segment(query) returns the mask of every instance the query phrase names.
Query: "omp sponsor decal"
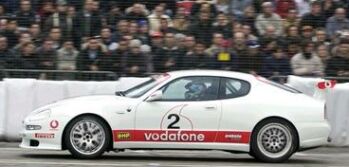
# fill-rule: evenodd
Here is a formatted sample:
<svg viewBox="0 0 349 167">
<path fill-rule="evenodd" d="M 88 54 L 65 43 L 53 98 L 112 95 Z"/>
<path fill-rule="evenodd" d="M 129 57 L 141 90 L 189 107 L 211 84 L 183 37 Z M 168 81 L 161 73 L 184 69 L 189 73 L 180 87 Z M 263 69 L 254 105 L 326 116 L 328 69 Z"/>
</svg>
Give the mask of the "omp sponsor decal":
<svg viewBox="0 0 349 167">
<path fill-rule="evenodd" d="M 114 142 L 126 141 L 124 139 L 120 139 L 118 136 L 119 133 L 130 133 L 129 141 L 140 142 L 200 142 L 215 143 L 213 142 L 222 143 L 238 143 L 245 144 L 249 143 L 251 132 L 229 131 L 196 131 L 188 130 L 190 131 L 182 130 L 114 130 Z"/>
<path fill-rule="evenodd" d="M 50 139 L 54 138 L 54 134 L 52 133 L 35 133 L 35 138 L 37 138 Z"/>
<path fill-rule="evenodd" d="M 117 132 L 116 136 L 118 140 L 130 140 L 131 138 L 131 136 L 129 132 Z"/>
</svg>

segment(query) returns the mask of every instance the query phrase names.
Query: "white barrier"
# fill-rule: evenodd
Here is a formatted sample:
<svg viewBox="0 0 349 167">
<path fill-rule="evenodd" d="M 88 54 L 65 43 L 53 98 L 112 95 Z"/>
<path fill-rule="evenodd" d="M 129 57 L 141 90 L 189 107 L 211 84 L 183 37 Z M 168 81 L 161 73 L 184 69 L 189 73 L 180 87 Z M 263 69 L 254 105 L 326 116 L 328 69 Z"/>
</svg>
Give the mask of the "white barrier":
<svg viewBox="0 0 349 167">
<path fill-rule="evenodd" d="M 0 141 L 3 140 L 4 136 L 5 120 L 5 96 L 4 83 L 2 82 L 0 82 Z"/>
<path fill-rule="evenodd" d="M 333 140 L 328 144 L 331 146 L 349 146 L 349 102 L 348 104 L 349 98 L 349 83 L 345 84 L 338 84 L 331 88 L 321 89 L 317 88 L 317 83 L 326 81 L 324 79 L 316 78 L 305 78 L 294 76 L 289 76 L 287 84 L 291 86 L 316 99 L 326 102 L 328 119 L 331 126 L 331 132 L 329 137 Z"/>
<path fill-rule="evenodd" d="M 5 79 L 3 83 L 0 86 L 0 103 L 2 104 L 0 107 L 0 137 L 1 135 L 8 141 L 15 141 L 20 139 L 19 134 L 22 124 L 21 122 L 30 112 L 39 107 L 53 102 L 59 100 L 73 97 L 89 95 L 111 95 L 115 93 L 115 91 L 125 90 L 146 80 L 146 78 L 122 78 L 121 80 L 109 82 L 90 82 L 68 81 L 45 81 L 30 79 Z"/>
</svg>

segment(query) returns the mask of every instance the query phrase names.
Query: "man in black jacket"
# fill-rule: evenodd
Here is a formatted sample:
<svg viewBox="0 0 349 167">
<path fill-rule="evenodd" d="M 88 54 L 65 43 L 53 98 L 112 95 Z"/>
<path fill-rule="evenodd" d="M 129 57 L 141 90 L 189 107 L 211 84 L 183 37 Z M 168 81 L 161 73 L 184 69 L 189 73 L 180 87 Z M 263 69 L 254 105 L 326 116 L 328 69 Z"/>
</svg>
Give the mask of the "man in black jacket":
<svg viewBox="0 0 349 167">
<path fill-rule="evenodd" d="M 316 29 L 316 28 L 325 27 L 326 23 L 326 17 L 323 15 L 322 10 L 321 2 L 317 1 L 313 1 L 311 5 L 311 12 L 304 15 L 301 20 L 301 27 L 306 26 L 310 26 Z"/>
<path fill-rule="evenodd" d="M 173 33 L 167 33 L 165 36 L 165 45 L 155 53 L 155 55 L 153 63 L 154 63 L 156 72 L 164 72 L 176 70 L 178 69 L 179 64 L 178 62 L 183 53 L 182 52 L 176 44 L 176 41 Z"/>
<path fill-rule="evenodd" d="M 338 47 L 336 55 L 330 58 L 327 62 L 327 66 L 326 71 L 325 70 L 327 76 L 342 77 L 349 77 L 349 41 L 347 40 L 342 40 Z"/>
</svg>

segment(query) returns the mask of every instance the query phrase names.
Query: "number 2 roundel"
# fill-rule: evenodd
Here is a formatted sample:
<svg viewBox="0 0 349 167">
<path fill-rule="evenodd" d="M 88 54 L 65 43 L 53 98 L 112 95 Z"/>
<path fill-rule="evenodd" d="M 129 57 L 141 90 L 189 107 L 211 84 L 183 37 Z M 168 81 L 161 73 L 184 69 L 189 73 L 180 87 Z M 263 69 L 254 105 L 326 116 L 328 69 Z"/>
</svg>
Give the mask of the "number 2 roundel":
<svg viewBox="0 0 349 167">
<path fill-rule="evenodd" d="M 179 105 L 175 106 L 168 111 L 166 113 L 162 118 L 160 125 L 160 129 L 188 129 L 192 130 L 194 128 L 191 120 L 182 113 L 185 108 L 188 105 L 186 104 L 181 104 L 183 105 Z"/>
</svg>

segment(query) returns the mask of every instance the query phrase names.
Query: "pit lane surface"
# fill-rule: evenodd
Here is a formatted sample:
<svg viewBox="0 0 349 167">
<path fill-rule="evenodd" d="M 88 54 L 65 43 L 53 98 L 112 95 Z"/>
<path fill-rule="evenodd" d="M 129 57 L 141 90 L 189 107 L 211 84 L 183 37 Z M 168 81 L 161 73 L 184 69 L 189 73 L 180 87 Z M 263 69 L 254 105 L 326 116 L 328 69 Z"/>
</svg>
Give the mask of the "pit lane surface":
<svg viewBox="0 0 349 167">
<path fill-rule="evenodd" d="M 282 164 L 269 164 L 257 162 L 247 154 L 234 154 L 218 151 L 130 151 L 115 153 L 106 153 L 101 159 L 95 160 L 79 160 L 73 159 L 67 151 L 50 151 L 28 150 L 18 148 L 18 143 L 0 143 L 0 167 L 92 167 L 128 167 L 126 166 L 135 167 L 209 167 L 213 166 L 217 167 L 240 166 L 310 166 L 349 166 L 349 148 L 321 148 L 295 154 L 290 160 Z"/>
</svg>

